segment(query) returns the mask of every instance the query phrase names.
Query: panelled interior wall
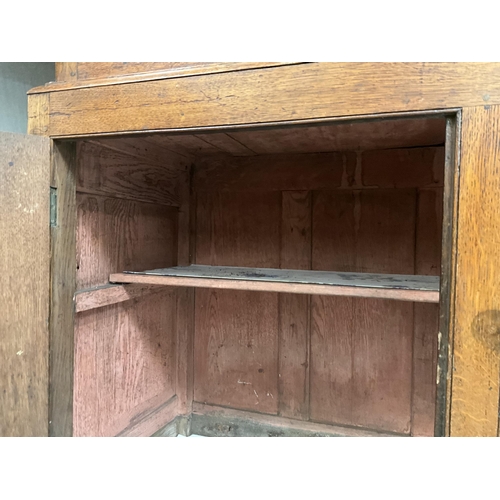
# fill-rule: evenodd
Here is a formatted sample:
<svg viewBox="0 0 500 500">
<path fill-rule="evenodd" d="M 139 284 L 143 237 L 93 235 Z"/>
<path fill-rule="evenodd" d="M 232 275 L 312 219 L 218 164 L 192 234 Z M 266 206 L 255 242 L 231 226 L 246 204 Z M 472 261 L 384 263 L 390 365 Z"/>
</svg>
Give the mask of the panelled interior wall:
<svg viewBox="0 0 500 500">
<path fill-rule="evenodd" d="M 75 317 L 74 432 L 75 436 L 150 435 L 174 417 L 172 405 L 176 392 L 176 290 L 169 288 L 152 288 L 149 293 L 121 303 L 80 312 Z M 177 242 L 179 187 L 185 169 L 175 158 L 167 157 L 162 162 L 152 154 L 146 158 L 126 150 L 125 144 L 121 149 L 111 149 L 98 143 L 80 142 L 78 147 L 77 214 L 77 291 L 107 285 L 110 272 L 126 269 L 136 270 L 171 266 L 177 264 Z"/>
<path fill-rule="evenodd" d="M 163 155 L 152 147 L 134 150 L 124 138 L 120 147 L 89 141 L 79 143 L 78 193 L 77 278 L 79 291 L 106 284 L 110 273 L 176 266 L 181 246 L 180 235 L 190 232 L 178 208 L 191 202 L 191 262 L 196 264 L 431 275 L 440 274 L 444 150 L 442 146 L 318 153 L 195 158 L 189 201 L 182 186 L 193 158 Z M 379 299 L 316 296 L 205 289 L 194 290 L 194 322 L 192 344 L 194 402 L 321 423 L 356 426 L 397 434 L 433 435 L 434 427 L 438 318 L 438 305 Z M 158 287 L 135 299 L 78 313 L 75 334 L 75 406 L 74 429 L 75 435 L 151 435 L 171 419 L 176 396 L 178 332 L 175 308 L 181 289 Z"/>
<path fill-rule="evenodd" d="M 194 398 L 197 402 L 324 423 L 353 425 L 404 434 L 432 435 L 434 431 L 435 365 L 437 355 L 438 305 L 386 300 L 196 289 L 194 359 Z M 196 201 L 196 264 L 389 273 L 439 275 L 444 155 L 441 147 L 407 149 L 244 158 L 225 162 L 207 161 L 196 168 L 194 182 Z"/>
</svg>

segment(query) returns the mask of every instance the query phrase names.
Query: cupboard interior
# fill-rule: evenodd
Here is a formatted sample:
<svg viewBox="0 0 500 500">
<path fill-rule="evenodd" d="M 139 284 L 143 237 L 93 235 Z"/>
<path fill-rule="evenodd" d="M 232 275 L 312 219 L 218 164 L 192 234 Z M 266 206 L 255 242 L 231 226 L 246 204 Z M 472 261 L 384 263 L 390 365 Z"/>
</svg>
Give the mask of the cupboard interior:
<svg viewBox="0 0 500 500">
<path fill-rule="evenodd" d="M 313 433 L 434 435 L 439 303 L 426 300 L 371 297 L 269 291 L 265 282 L 259 290 L 215 288 L 183 282 L 161 286 L 144 281 L 132 284 L 110 284 L 110 275 L 183 266 L 218 266 L 346 273 L 369 273 L 439 277 L 440 271 L 444 165 L 445 118 L 429 117 L 191 134 L 156 134 L 82 139 L 77 144 L 77 292 L 75 296 L 74 434 L 78 436 L 152 435 L 179 415 L 190 415 L 191 431 L 213 435 L 244 435 L 245 421 L 260 419 L 277 428 L 315 429 Z"/>
</svg>

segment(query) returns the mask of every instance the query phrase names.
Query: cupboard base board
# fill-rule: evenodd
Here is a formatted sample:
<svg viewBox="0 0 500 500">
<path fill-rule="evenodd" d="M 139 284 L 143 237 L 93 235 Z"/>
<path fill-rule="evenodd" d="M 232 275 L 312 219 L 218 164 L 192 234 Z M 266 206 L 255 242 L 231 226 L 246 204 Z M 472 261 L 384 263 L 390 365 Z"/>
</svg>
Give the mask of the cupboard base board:
<svg viewBox="0 0 500 500">
<path fill-rule="evenodd" d="M 324 424 L 285 418 L 279 416 L 254 413 L 249 411 L 236 410 L 193 402 L 193 411 L 190 421 L 190 434 L 194 434 L 211 437 L 373 437 L 392 436 L 396 434 L 379 432 L 372 430 Z"/>
<path fill-rule="evenodd" d="M 210 437 L 385 437 L 404 436 L 399 434 L 379 432 L 366 429 L 317 423 L 286 418 L 278 416 L 254 413 L 249 411 L 237 410 L 199 403 L 193 403 L 193 413 L 186 415 L 179 415 L 155 433 L 150 437 L 171 437 L 196 435 Z"/>
</svg>

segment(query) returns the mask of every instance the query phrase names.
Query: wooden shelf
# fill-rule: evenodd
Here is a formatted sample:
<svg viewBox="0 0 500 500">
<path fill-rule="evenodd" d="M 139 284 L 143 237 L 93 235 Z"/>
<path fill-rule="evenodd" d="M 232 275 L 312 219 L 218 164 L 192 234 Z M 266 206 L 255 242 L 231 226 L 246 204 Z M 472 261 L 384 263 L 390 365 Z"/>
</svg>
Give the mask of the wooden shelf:
<svg viewBox="0 0 500 500">
<path fill-rule="evenodd" d="M 260 291 L 287 293 L 331 295 L 380 298 L 420 302 L 439 302 L 439 276 L 400 275 L 363 273 L 345 273 L 321 271 L 287 270 L 279 269 L 230 267 L 193 265 L 185 267 L 176 267 L 140 272 L 127 272 L 110 275 L 110 283 L 139 283 L 145 285 L 158 285 Z"/>
</svg>

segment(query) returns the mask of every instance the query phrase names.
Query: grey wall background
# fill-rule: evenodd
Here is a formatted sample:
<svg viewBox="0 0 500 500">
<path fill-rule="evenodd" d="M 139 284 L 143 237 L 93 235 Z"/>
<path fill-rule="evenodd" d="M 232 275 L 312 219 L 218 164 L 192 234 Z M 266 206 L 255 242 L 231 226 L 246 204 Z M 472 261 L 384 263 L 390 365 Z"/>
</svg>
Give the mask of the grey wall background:
<svg viewBox="0 0 500 500">
<path fill-rule="evenodd" d="M 4 131 L 26 133 L 27 129 L 27 91 L 32 88 L 46 83 L 55 79 L 55 63 L 28 63 L 0 62 L 0 131 Z"/>
</svg>

